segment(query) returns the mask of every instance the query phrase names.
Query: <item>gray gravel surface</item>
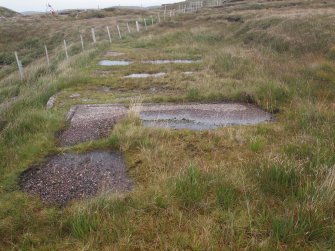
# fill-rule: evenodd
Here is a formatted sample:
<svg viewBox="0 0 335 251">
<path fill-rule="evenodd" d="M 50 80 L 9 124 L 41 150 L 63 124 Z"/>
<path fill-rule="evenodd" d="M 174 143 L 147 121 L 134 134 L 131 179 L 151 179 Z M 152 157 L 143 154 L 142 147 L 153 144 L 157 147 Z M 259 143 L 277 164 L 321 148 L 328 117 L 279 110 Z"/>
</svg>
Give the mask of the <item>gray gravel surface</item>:
<svg viewBox="0 0 335 251">
<path fill-rule="evenodd" d="M 99 139 L 108 135 L 113 126 L 121 119 L 127 115 L 127 109 L 120 105 L 79 105 L 72 108 L 68 114 L 67 118 L 69 122 L 70 126 L 58 134 L 58 139 L 60 146 L 70 146 L 75 145 L 82 142 Z"/>
<path fill-rule="evenodd" d="M 177 129 L 204 130 L 209 130 L 225 126 L 234 125 L 251 125 L 273 120 L 272 115 L 264 111 L 253 105 L 248 104 L 230 103 L 222 103 L 218 104 L 188 104 L 174 105 L 170 104 L 150 105 L 145 105 L 141 107 L 140 117 L 142 120 L 144 125 L 150 127 L 159 127 Z"/>
<path fill-rule="evenodd" d="M 121 154 L 113 152 L 97 151 L 81 154 L 68 153 L 54 156 L 48 159 L 46 163 L 33 167 L 21 174 L 20 181 L 21 189 L 27 192 L 38 196 L 44 201 L 62 206 L 66 205 L 69 201 L 80 199 L 89 198 L 101 193 L 114 192 L 122 193 L 128 191 L 132 188 L 132 182 L 127 176 L 125 170 L 125 165 Z"/>
</svg>

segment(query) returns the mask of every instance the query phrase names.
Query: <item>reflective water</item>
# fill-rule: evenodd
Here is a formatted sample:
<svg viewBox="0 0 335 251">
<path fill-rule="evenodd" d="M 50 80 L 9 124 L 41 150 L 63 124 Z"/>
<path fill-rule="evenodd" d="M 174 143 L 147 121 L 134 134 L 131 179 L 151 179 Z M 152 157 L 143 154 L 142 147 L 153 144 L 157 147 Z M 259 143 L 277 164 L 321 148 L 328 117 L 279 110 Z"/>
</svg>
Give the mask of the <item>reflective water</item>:
<svg viewBox="0 0 335 251">
<path fill-rule="evenodd" d="M 200 61 L 190 60 L 150 60 L 148 61 L 142 61 L 142 63 L 157 64 L 163 64 L 176 63 L 185 64 L 196 63 Z"/>
<path fill-rule="evenodd" d="M 99 62 L 98 65 L 103 66 L 124 66 L 132 64 L 132 62 L 128 61 L 117 61 L 107 60 L 103 60 Z"/>
<path fill-rule="evenodd" d="M 247 104 L 228 103 L 224 104 L 200 104 L 178 105 L 156 105 L 144 106 L 141 108 L 140 117 L 142 119 L 144 126 L 151 127 L 156 127 L 178 129 L 203 130 L 209 130 L 232 125 L 251 125 L 273 120 L 272 115 L 252 105 Z"/>
<path fill-rule="evenodd" d="M 157 77 L 161 77 L 166 75 L 166 73 L 162 72 L 158 73 L 152 74 L 145 73 L 137 74 L 133 74 L 123 77 L 126 78 L 142 78 Z"/>
</svg>

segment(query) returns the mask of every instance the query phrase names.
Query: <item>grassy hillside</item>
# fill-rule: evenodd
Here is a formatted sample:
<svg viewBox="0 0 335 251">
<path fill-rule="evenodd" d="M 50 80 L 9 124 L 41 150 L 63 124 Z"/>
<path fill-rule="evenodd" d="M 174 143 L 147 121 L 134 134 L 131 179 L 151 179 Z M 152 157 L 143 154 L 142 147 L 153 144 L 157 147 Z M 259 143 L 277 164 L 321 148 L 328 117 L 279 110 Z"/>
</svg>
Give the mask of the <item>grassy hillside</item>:
<svg viewBox="0 0 335 251">
<path fill-rule="evenodd" d="M 7 250 L 207 250 L 332 250 L 335 246 L 335 198 L 334 193 L 335 151 L 335 34 L 332 29 L 335 22 L 334 3 L 327 1 L 283 0 L 279 1 L 234 1 L 220 7 L 206 8 L 194 14 L 181 15 L 138 34 L 131 34 L 120 40 L 115 36 L 111 47 L 104 32 L 106 24 L 138 19 L 138 15 L 85 19 L 67 16 L 50 19 L 43 17 L 23 19 L 19 22 L 1 23 L 0 50 L 6 52 L 20 47 L 23 60 L 27 56 L 26 79 L 21 82 L 17 73 L 4 68 L 0 89 L 0 249 Z M 249 102 L 275 114 L 277 122 L 252 126 L 232 126 L 210 131 L 195 132 L 186 130 L 176 131 L 143 127 L 137 116 L 131 116 L 117 124 L 108 138 L 65 148 L 57 147 L 55 134 L 66 126 L 64 115 L 72 105 L 85 103 L 84 99 L 92 103 L 122 103 L 129 107 L 135 102 L 151 103 L 220 102 L 230 101 Z M 35 197 L 19 191 L 18 179 L 23 171 L 53 154 L 70 152 L 81 153 L 99 149 L 118 150 L 125 156 L 128 174 L 136 184 L 133 192 L 123 195 L 104 195 L 88 200 L 73 202 L 65 208 L 45 204 Z M 147 65 L 135 63 L 125 68 L 101 68 L 96 65 L 110 49 L 126 53 L 118 58 L 139 61 L 155 59 L 201 59 L 201 63 L 185 65 Z M 95 46 L 89 45 L 85 53 L 80 51 L 77 31 L 82 29 L 88 41 L 91 26 L 96 27 L 100 38 L 106 41 Z M 132 80 L 121 78 L 131 73 L 152 72 L 168 72 L 163 78 Z M 51 44 L 52 66 L 48 68 L 40 54 L 31 55 L 45 43 Z M 71 59 L 66 62 L 61 43 L 64 37 L 72 42 Z M 49 98 L 57 92 L 57 101 L 53 109 L 46 110 L 45 105 Z M 26 46 L 17 41 L 18 34 L 10 27 L 21 27 Z M 80 94 L 80 98 L 70 98 L 73 93 Z M 193 71 L 194 75 L 184 75 L 185 71 Z M 143 14 L 151 17 L 156 12 Z M 29 39 L 35 39 L 30 48 Z"/>
<path fill-rule="evenodd" d="M 0 6 L 0 18 L 1 16 L 4 17 L 13 17 L 18 15 L 20 14 L 14 11 Z"/>
<path fill-rule="evenodd" d="M 120 28 L 123 34 L 127 32 L 126 22 L 130 22 L 131 29 L 135 30 L 135 20 L 140 17 L 145 16 L 149 17 L 155 14 L 155 11 L 138 10 L 134 9 L 127 10 L 110 9 L 97 11 L 91 10 L 83 12 L 73 11 L 65 15 L 60 15 L 56 17 L 44 14 L 25 17 L 18 17 L 14 20 L 8 20 L 0 24 L 0 33 L 3 34 L 0 38 L 0 79 L 16 69 L 14 51 L 17 51 L 24 66 L 28 65 L 32 62 L 44 56 L 44 45 L 47 45 L 49 51 L 52 53 L 62 47 L 65 38 L 70 46 L 76 44 L 73 49 L 78 51 L 80 46 L 80 33 L 84 38 L 84 42 L 88 44 L 92 44 L 91 28 L 94 27 L 97 33 L 96 35 L 98 40 L 107 39 L 106 29 L 106 25 L 110 26 L 112 36 L 117 37 L 118 35 L 116 28 L 117 23 L 120 23 Z"/>
</svg>

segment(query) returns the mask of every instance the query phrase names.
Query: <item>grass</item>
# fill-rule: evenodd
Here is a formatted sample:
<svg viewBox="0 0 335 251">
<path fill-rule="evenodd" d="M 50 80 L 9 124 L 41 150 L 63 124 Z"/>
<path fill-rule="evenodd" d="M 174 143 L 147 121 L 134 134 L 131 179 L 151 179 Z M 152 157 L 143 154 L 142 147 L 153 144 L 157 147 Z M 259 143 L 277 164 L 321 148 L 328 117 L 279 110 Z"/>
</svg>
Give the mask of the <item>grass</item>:
<svg viewBox="0 0 335 251">
<path fill-rule="evenodd" d="M 335 18 L 332 3 L 293 0 L 277 2 L 239 2 L 220 8 L 205 8 L 195 15 L 182 15 L 139 34 L 113 40 L 112 50 L 126 53 L 113 59 L 127 59 L 135 62 L 130 66 L 113 68 L 96 66 L 98 60 L 107 59 L 104 54 L 112 47 L 103 41 L 95 47 L 88 45 L 86 52 L 81 52 L 76 31 L 82 30 L 86 41 L 90 40 L 88 27 L 96 26 L 97 37 L 106 41 L 105 24 L 119 20 L 122 28 L 125 20 L 135 20 L 139 15 L 148 16 L 156 14 L 155 10 L 144 12 L 140 10 L 127 11 L 110 9 L 101 11 L 105 18 L 93 18 L 100 13 L 86 13 L 78 17 L 74 13 L 51 20 L 41 16 L 29 20 L 19 19 L 28 26 L 21 27 L 20 22 L 5 22 L 0 24 L 1 37 L 0 42 L 0 64 L 7 64 L 0 71 L 0 250 L 131 250 L 138 249 L 151 250 L 172 249 L 217 250 L 221 249 L 242 250 L 332 250 L 335 244 L 334 205 L 335 131 L 334 94 L 335 72 L 333 35 L 330 31 Z M 56 147 L 55 133 L 66 126 L 64 115 L 72 105 L 87 103 L 121 103 L 130 107 L 138 103 L 228 102 L 248 102 L 275 113 L 275 122 L 253 126 L 232 126 L 214 130 L 196 132 L 185 130 L 175 131 L 142 127 L 137 109 L 127 118 L 117 124 L 107 138 L 66 148 Z M 20 191 L 17 180 L 21 172 L 51 154 L 67 152 L 85 152 L 98 149 L 120 151 L 125 156 L 128 175 L 135 181 L 135 189 L 128 194 L 103 194 L 93 199 L 74 202 L 64 208 L 44 204 L 37 198 Z M 26 78 L 21 83 L 10 52 L 18 48 L 25 62 Z M 176 64 L 158 65 L 140 64 L 141 61 L 157 59 L 193 59 L 202 61 L 192 64 Z M 128 80 L 122 77 L 130 73 L 148 73 L 167 72 L 166 76 L 160 78 Z M 52 57 L 52 67 L 46 66 L 41 45 L 49 44 Z M 65 36 L 70 41 L 70 61 L 64 61 L 62 41 Z M 54 109 L 46 110 L 45 105 L 49 98 L 58 93 Z M 228 17 L 239 17 L 237 23 Z M 185 71 L 192 71 L 193 75 L 184 75 Z M 69 97 L 75 93 L 81 94 L 76 98 Z M 15 39 L 22 34 L 22 40 Z"/>
<path fill-rule="evenodd" d="M 185 177 L 182 178 L 178 180 L 177 179 L 175 193 L 177 198 L 179 198 L 181 204 L 185 207 L 190 207 L 197 206 L 204 198 L 207 189 L 206 184 L 198 169 L 192 166 L 190 166 Z"/>
</svg>

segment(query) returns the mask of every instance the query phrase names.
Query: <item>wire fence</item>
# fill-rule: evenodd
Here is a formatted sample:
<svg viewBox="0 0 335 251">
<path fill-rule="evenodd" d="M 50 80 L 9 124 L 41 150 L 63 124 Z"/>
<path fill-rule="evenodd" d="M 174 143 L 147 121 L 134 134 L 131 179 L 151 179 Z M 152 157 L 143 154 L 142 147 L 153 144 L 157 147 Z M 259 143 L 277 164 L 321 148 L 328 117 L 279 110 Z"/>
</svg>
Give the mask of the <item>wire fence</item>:
<svg viewBox="0 0 335 251">
<path fill-rule="evenodd" d="M 108 25 L 101 25 L 98 27 L 87 28 L 82 30 L 78 33 L 77 39 L 69 39 L 64 37 L 62 42 L 63 44 L 63 54 L 64 60 L 68 60 L 72 56 L 91 48 L 99 43 L 108 42 L 112 45 L 115 40 L 122 40 L 134 34 L 139 34 L 152 28 L 156 25 L 169 21 L 171 21 L 178 15 L 197 12 L 199 10 L 205 7 L 213 7 L 222 5 L 228 0 L 211 0 L 207 1 L 191 1 L 165 5 L 154 15 L 139 18 L 135 20 L 116 22 L 116 24 Z M 34 58 L 37 60 L 43 53 L 44 55 L 46 64 L 50 67 L 56 55 L 56 51 L 61 47 L 50 50 L 47 44 L 44 44 L 39 53 L 37 53 L 38 57 Z M 19 53 L 15 51 L 14 54 L 17 67 L 21 80 L 25 79 L 24 65 L 20 59 Z"/>
</svg>

